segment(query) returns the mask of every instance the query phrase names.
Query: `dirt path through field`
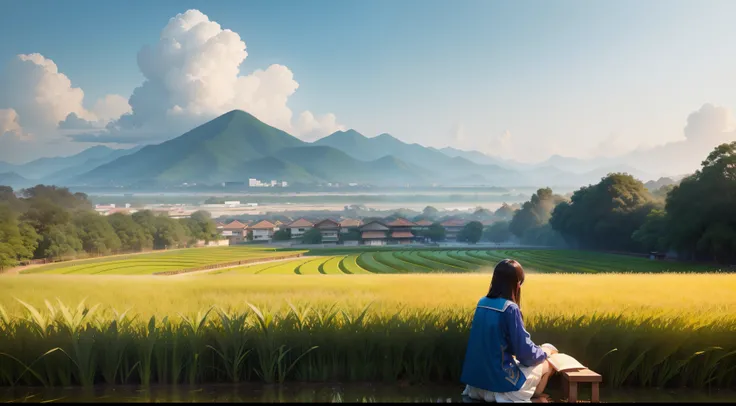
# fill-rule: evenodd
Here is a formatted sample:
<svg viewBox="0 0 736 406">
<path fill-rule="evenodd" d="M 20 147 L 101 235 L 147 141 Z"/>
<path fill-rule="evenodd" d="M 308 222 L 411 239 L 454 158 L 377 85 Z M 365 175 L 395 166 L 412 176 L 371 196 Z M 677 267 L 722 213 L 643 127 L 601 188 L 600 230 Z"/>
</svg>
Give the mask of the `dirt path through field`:
<svg viewBox="0 0 736 406">
<path fill-rule="evenodd" d="M 204 270 L 180 273 L 172 275 L 151 275 L 154 276 L 179 277 L 191 275 L 209 273 L 222 270 L 241 267 L 249 266 L 266 263 L 277 262 L 291 261 L 306 258 L 303 256 L 295 257 L 267 260 L 260 261 L 247 264 L 233 265 Z M 320 258 L 323 256 L 310 256 L 308 258 Z"/>
</svg>

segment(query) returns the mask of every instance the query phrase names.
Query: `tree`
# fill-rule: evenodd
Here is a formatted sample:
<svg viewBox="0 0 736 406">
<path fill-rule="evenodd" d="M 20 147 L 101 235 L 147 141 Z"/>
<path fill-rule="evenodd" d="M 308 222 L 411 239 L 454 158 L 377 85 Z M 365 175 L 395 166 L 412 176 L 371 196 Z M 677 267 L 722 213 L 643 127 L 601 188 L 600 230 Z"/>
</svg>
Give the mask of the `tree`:
<svg viewBox="0 0 736 406">
<path fill-rule="evenodd" d="M 291 239 L 291 229 L 287 228 L 283 229 L 281 229 L 277 231 L 273 234 L 272 239 L 274 241 L 287 241 Z"/>
<path fill-rule="evenodd" d="M 69 256 L 76 256 L 76 254 L 83 251 L 82 242 L 77 236 L 75 228 L 70 224 L 51 226 L 43 236 L 38 248 L 43 251 L 41 257 L 60 259 Z"/>
<path fill-rule="evenodd" d="M 423 210 L 422 215 L 426 218 L 431 219 L 435 219 L 439 214 L 439 210 L 432 206 L 426 206 Z"/>
<path fill-rule="evenodd" d="M 477 207 L 472 216 L 473 219 L 480 221 L 488 221 L 494 218 L 494 214 L 489 210 L 481 207 Z"/>
<path fill-rule="evenodd" d="M 463 242 L 468 242 L 472 244 L 477 243 L 481 239 L 483 232 L 483 226 L 481 222 L 475 221 L 471 221 L 465 225 L 458 235 L 457 240 Z"/>
<path fill-rule="evenodd" d="M 199 240 L 203 240 L 207 242 L 215 240 L 218 238 L 217 228 L 215 223 L 212 219 L 210 213 L 206 211 L 200 210 L 195 212 L 187 219 L 183 219 L 183 224 L 188 230 L 193 242 Z"/>
<path fill-rule="evenodd" d="M 736 238 L 734 234 L 736 227 L 736 167 L 736 142 L 717 146 L 701 164 L 701 168 L 692 175 L 684 179 L 668 193 L 666 201 L 666 226 L 671 246 L 683 256 L 705 260 L 715 260 L 722 263 L 733 263 L 736 259 L 736 250 L 733 243 Z"/>
<path fill-rule="evenodd" d="M 41 238 L 35 230 L 30 224 L 24 222 L 20 222 L 18 226 L 22 241 L 23 241 L 23 249 L 18 251 L 17 250 L 18 260 L 25 260 L 33 258 L 39 244 L 40 238 Z"/>
<path fill-rule="evenodd" d="M 155 217 L 154 225 L 153 244 L 155 249 L 165 249 L 185 246 L 188 239 L 188 234 L 182 224 L 175 220 L 164 216 Z"/>
<path fill-rule="evenodd" d="M 431 240 L 431 241 L 436 242 L 444 241 L 446 237 L 446 230 L 440 223 L 436 222 L 428 227 L 428 230 L 423 235 Z"/>
<path fill-rule="evenodd" d="M 483 235 L 483 239 L 489 241 L 496 243 L 506 242 L 510 240 L 513 234 L 509 231 L 509 222 L 505 221 L 497 221 L 492 224 L 484 230 Z"/>
<path fill-rule="evenodd" d="M 73 223 L 77 230 L 77 235 L 81 242 L 83 250 L 89 253 L 96 254 L 108 254 L 119 250 L 121 246 L 121 242 L 115 231 L 106 219 L 93 211 L 82 211 L 75 214 Z"/>
<path fill-rule="evenodd" d="M 308 230 L 303 234 L 302 239 L 302 244 L 318 244 L 322 243 L 322 233 L 317 229 L 313 228 Z"/>
<path fill-rule="evenodd" d="M 88 200 L 87 195 L 83 193 L 72 193 L 66 188 L 54 186 L 40 185 L 20 190 L 20 195 L 30 202 L 38 200 L 48 200 L 65 209 L 72 210 L 91 210 L 93 207 L 92 203 Z"/>
<path fill-rule="evenodd" d="M 560 233 L 566 241 L 574 246 L 585 248 L 638 251 L 642 247 L 632 239 L 632 234 L 644 224 L 647 214 L 656 207 L 651 195 L 640 181 L 627 174 L 613 173 L 604 178 L 597 184 L 584 187 L 574 192 L 570 201 L 559 203 L 553 211 L 550 220 L 551 227 Z"/>
<path fill-rule="evenodd" d="M 18 262 L 19 250 L 24 250 L 24 245 L 18 225 L 17 219 L 15 214 L 8 203 L 0 203 L 0 269 L 16 266 Z"/>
<path fill-rule="evenodd" d="M 148 210 L 143 210 L 132 214 L 132 218 L 142 229 L 146 239 L 151 241 L 153 247 L 154 235 L 156 231 L 155 223 L 157 217 L 152 211 Z"/>
<path fill-rule="evenodd" d="M 550 188 L 540 188 L 531 196 L 530 200 L 524 203 L 521 209 L 515 212 L 509 226 L 510 231 L 519 238 L 523 237 L 527 230 L 540 227 L 548 223 L 552 212 L 556 205 L 565 200 L 562 196 L 555 195 Z"/>
<path fill-rule="evenodd" d="M 664 210 L 658 210 L 654 209 L 648 214 L 644 223 L 641 227 L 632 234 L 632 239 L 642 245 L 642 248 L 648 251 L 666 251 L 668 247 L 666 228 L 666 214 Z"/>
<path fill-rule="evenodd" d="M 143 227 L 134 221 L 132 216 L 119 213 L 113 213 L 106 218 L 120 240 L 122 250 L 129 251 L 139 251 L 153 249 L 153 239 L 152 235 L 147 235 Z"/>
<path fill-rule="evenodd" d="M 517 211 L 513 207 L 508 205 L 507 203 L 503 203 L 500 208 L 495 211 L 494 215 L 498 220 L 503 221 L 508 221 L 512 219 L 515 211 Z"/>
<path fill-rule="evenodd" d="M 0 185 L 0 203 L 7 203 L 13 211 L 19 212 L 23 211 L 24 202 L 22 200 L 18 199 L 14 192 L 12 187 L 8 186 L 4 186 Z"/>
</svg>

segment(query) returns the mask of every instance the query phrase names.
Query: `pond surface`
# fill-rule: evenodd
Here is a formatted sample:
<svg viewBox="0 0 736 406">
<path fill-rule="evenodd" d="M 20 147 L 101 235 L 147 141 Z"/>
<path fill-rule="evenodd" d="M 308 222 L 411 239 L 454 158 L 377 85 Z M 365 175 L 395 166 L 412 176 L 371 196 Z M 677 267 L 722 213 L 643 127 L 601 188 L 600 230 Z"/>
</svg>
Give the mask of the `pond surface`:
<svg viewBox="0 0 736 406">
<path fill-rule="evenodd" d="M 459 385 L 406 386 L 383 384 L 310 384 L 264 385 L 251 383 L 236 385 L 229 384 L 193 386 L 182 385 L 174 386 L 153 386 L 146 388 L 134 386 L 101 386 L 85 389 L 76 387 L 47 389 L 26 387 L 0 388 L 0 402 L 92 402 L 96 403 L 115 402 L 302 402 L 360 403 L 385 402 L 404 402 L 461 403 L 469 401 L 461 396 L 463 387 Z M 640 389 L 615 389 L 601 388 L 601 402 L 736 402 L 736 390 Z M 561 399 L 561 392 L 554 387 L 546 391 L 555 401 Z M 589 392 L 581 387 L 579 399 L 589 400 Z"/>
</svg>

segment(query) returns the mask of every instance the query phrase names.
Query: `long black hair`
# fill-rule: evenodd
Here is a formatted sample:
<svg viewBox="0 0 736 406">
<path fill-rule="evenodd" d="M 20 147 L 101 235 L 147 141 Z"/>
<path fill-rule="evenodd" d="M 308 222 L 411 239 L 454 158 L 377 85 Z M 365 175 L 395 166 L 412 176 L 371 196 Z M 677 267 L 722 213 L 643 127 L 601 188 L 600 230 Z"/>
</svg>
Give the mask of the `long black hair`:
<svg viewBox="0 0 736 406">
<path fill-rule="evenodd" d="M 521 286 L 525 277 L 523 268 L 516 260 L 504 259 L 495 266 L 490 287 L 487 296 L 489 298 L 503 298 L 515 302 L 521 309 Z"/>
</svg>

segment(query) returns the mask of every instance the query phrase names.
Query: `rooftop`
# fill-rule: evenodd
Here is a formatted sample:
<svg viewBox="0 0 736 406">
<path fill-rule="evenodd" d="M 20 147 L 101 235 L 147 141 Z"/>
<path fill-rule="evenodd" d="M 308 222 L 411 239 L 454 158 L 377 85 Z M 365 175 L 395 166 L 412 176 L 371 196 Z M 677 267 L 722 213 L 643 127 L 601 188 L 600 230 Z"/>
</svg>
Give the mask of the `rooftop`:
<svg viewBox="0 0 736 406">
<path fill-rule="evenodd" d="M 311 227 L 315 225 L 312 222 L 302 218 L 299 219 L 289 224 L 288 227 L 292 228 L 301 227 Z"/>
<path fill-rule="evenodd" d="M 250 228 L 255 230 L 264 229 L 271 229 L 276 228 L 274 224 L 266 220 L 263 220 L 251 226 L 250 227 Z"/>
<path fill-rule="evenodd" d="M 227 229 L 242 229 L 247 228 L 247 225 L 240 222 L 236 220 L 233 221 L 223 226 L 222 228 Z"/>
<path fill-rule="evenodd" d="M 390 222 L 387 225 L 391 227 L 408 227 L 415 226 L 416 224 L 404 218 L 397 218 L 397 219 Z"/>
</svg>

